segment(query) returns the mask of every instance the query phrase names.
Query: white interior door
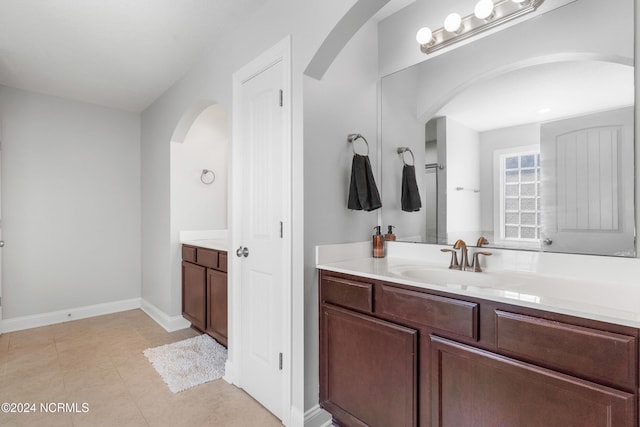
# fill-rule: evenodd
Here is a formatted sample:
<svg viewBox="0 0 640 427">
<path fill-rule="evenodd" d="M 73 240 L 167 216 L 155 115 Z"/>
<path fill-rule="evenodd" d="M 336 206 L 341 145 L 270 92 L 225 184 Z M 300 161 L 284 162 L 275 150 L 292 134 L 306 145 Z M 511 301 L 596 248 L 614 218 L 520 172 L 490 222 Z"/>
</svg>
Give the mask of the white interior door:
<svg viewBox="0 0 640 427">
<path fill-rule="evenodd" d="M 285 131 L 286 115 L 283 106 L 283 85 L 286 72 L 283 60 L 278 60 L 241 82 L 237 99 L 239 105 L 237 109 L 239 125 L 233 143 L 239 145 L 239 159 L 234 160 L 234 166 L 241 171 L 241 228 L 240 248 L 237 253 L 241 272 L 240 287 L 240 310 L 239 385 L 259 402 L 284 422 L 287 391 L 284 358 L 289 357 L 285 317 L 288 310 L 286 256 L 287 252 L 283 234 L 287 198 L 284 189 L 287 185 L 288 158 Z"/>
<path fill-rule="evenodd" d="M 542 229 L 544 250 L 591 254 L 629 255 L 634 253 L 634 186 L 633 107 L 629 107 L 543 124 L 541 128 L 542 214 Z"/>
</svg>

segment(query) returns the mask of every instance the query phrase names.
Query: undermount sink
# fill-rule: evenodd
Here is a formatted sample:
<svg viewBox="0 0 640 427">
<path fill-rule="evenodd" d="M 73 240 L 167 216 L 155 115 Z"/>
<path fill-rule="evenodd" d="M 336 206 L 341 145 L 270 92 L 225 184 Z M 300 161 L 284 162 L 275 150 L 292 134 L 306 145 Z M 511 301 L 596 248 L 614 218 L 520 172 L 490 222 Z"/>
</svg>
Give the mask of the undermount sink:
<svg viewBox="0 0 640 427">
<path fill-rule="evenodd" d="M 453 290 L 468 291 L 472 292 L 478 289 L 510 299 L 534 302 L 540 302 L 541 297 L 550 300 L 582 301 L 594 305 L 595 300 L 597 305 L 605 307 L 614 305 L 618 309 L 637 313 L 640 309 L 640 303 L 637 299 L 621 297 L 631 292 L 635 295 L 640 295 L 640 290 L 636 289 L 619 291 L 611 284 L 604 285 L 593 282 L 578 281 L 562 278 L 543 276 L 533 273 L 525 273 L 507 270 L 483 272 L 475 272 L 455 270 L 444 267 L 414 264 L 399 264 L 389 266 L 389 272 L 397 277 L 421 283 L 440 286 Z"/>
<path fill-rule="evenodd" d="M 422 266 L 415 266 L 408 265 L 392 267 L 390 271 L 404 278 L 439 284 L 471 285 L 472 286 L 488 286 L 497 285 L 496 281 L 486 274 L 442 268 Z"/>
</svg>

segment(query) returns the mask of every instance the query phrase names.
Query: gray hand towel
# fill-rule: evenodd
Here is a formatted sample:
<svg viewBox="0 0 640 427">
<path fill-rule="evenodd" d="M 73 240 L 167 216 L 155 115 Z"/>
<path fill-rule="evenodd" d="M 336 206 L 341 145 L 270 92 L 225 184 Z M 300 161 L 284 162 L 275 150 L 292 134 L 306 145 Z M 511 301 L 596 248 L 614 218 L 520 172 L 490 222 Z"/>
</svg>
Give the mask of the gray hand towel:
<svg viewBox="0 0 640 427">
<path fill-rule="evenodd" d="M 410 212 L 419 211 L 422 205 L 416 179 L 415 166 L 405 164 L 403 168 L 402 175 L 401 200 L 401 207 L 403 211 Z"/>
<path fill-rule="evenodd" d="M 379 208 L 382 206 L 378 190 L 374 178 L 368 156 L 364 156 L 355 154 L 352 161 L 352 165 L 350 185 L 348 199 L 348 208 L 354 210 L 360 210 L 371 211 Z"/>
</svg>

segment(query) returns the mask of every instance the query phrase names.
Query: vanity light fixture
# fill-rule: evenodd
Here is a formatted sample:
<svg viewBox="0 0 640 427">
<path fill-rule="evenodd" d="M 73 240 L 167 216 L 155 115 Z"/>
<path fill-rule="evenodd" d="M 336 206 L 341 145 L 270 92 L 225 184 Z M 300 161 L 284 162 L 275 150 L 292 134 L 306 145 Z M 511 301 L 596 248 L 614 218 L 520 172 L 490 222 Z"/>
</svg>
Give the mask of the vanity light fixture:
<svg viewBox="0 0 640 427">
<path fill-rule="evenodd" d="M 443 27 L 435 30 L 425 27 L 418 30 L 416 38 L 422 52 L 427 54 L 490 29 L 534 11 L 545 1 L 543 0 L 479 0 L 474 9 L 474 13 L 463 17 L 456 13 L 449 14 L 445 19 Z"/>
</svg>

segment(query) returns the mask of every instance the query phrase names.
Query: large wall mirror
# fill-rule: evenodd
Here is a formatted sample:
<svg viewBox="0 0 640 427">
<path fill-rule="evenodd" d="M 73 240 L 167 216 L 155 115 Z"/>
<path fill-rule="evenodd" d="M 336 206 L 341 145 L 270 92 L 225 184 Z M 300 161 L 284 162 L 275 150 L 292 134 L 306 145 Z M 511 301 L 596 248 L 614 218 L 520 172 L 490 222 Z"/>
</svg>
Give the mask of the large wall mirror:
<svg viewBox="0 0 640 427">
<path fill-rule="evenodd" d="M 471 244 L 484 235 L 494 247 L 635 257 L 634 42 L 634 1 L 578 0 L 457 48 L 382 78 L 381 85 L 381 144 L 383 223 L 395 225 L 399 240 L 428 243 L 451 244 L 460 238 Z M 401 194 L 403 163 L 414 163 L 422 206 L 419 211 L 402 211 Z M 398 155 L 398 147 L 406 147 L 411 150 Z"/>
</svg>

